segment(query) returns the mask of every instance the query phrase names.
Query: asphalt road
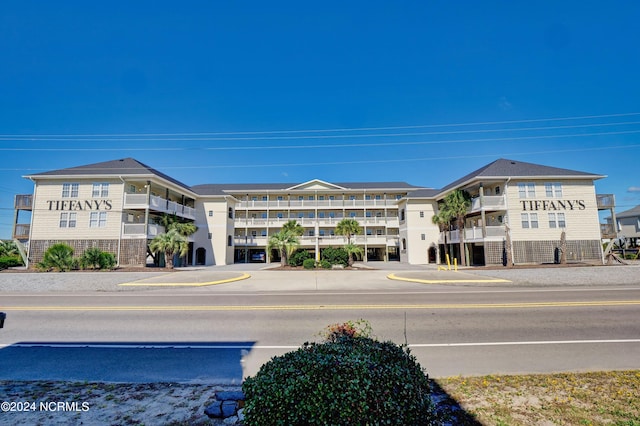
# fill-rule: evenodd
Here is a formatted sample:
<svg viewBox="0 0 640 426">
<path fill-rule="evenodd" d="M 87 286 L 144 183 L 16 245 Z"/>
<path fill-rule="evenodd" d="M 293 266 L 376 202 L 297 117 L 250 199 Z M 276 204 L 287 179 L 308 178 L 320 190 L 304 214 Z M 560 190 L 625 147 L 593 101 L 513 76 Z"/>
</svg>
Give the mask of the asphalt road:
<svg viewBox="0 0 640 426">
<path fill-rule="evenodd" d="M 0 380 L 58 379 L 117 381 L 161 381 L 223 383 L 239 383 L 243 376 L 252 375 L 273 356 L 295 349 L 303 342 L 319 339 L 318 333 L 328 324 L 363 318 L 369 320 L 377 338 L 407 344 L 431 376 L 622 369 L 640 368 L 640 285 L 637 267 L 627 270 L 615 281 L 607 268 L 586 268 L 591 281 L 557 285 L 552 280 L 564 273 L 539 271 L 526 274 L 526 281 L 512 278 L 510 282 L 485 282 L 496 275 L 490 272 L 455 275 L 456 281 L 431 283 L 433 277 L 443 279 L 433 271 L 393 271 L 396 275 L 421 279 L 429 284 L 388 280 L 389 271 L 328 271 L 322 274 L 299 272 L 250 271 L 251 279 L 211 286 L 193 287 L 140 286 L 134 291 L 75 289 L 71 291 L 10 291 L 2 288 L 3 273 L 0 277 L 0 309 L 9 315 L 4 329 L 0 329 Z M 207 270 L 135 279 L 139 283 L 212 282 L 215 271 Z M 531 274 L 539 274 L 538 286 Z M 459 282 L 461 277 L 476 281 Z M 224 270 L 226 279 L 234 275 Z"/>
</svg>

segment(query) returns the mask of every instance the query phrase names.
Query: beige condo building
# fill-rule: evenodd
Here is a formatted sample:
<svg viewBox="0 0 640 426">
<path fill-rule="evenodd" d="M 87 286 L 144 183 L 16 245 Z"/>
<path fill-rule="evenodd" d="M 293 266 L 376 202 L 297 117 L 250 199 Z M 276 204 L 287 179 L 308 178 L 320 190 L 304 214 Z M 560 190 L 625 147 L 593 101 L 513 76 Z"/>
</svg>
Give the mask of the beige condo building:
<svg viewBox="0 0 640 426">
<path fill-rule="evenodd" d="M 182 265 L 216 265 L 247 262 L 278 261 L 277 252 L 267 252 L 268 239 L 290 220 L 295 220 L 305 228 L 300 247 L 310 251 L 318 258 L 324 247 L 344 245 L 344 238 L 335 234 L 336 224 L 344 218 L 355 218 L 363 229 L 354 242 L 364 248 L 365 260 L 417 264 L 442 263 L 446 252 L 460 258 L 459 241 L 463 238 L 466 257 L 474 265 L 502 264 L 509 240 L 516 264 L 554 262 L 562 231 L 567 235 L 567 259 L 578 261 L 602 261 L 602 252 L 598 210 L 612 207 L 607 202 L 613 197 L 597 195 L 594 182 L 605 176 L 505 159 L 497 160 L 439 189 L 421 187 L 402 182 L 330 182 L 317 179 L 302 183 L 208 184 L 189 186 L 132 158 L 116 160 L 25 176 L 34 182 L 34 194 L 16 195 L 14 237 L 27 243 L 30 262 L 39 262 L 46 248 L 57 242 L 69 243 L 78 255 L 90 247 L 97 247 L 115 254 L 120 265 L 145 265 L 149 260 L 148 242 L 163 231 L 161 217 L 168 214 L 195 224 L 199 230 L 189 239 L 189 252 Z M 457 189 L 466 190 L 473 198 L 462 228 L 455 221 L 442 231 L 431 221 L 445 195 Z M 29 223 L 21 223 L 20 218 L 24 210 L 31 212 Z"/>
</svg>

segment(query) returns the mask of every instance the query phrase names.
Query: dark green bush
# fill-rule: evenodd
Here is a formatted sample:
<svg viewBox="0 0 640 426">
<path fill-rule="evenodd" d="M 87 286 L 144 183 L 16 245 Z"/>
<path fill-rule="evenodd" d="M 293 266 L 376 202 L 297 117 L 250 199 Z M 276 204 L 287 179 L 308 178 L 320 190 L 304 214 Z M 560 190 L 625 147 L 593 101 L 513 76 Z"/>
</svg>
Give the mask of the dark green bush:
<svg viewBox="0 0 640 426">
<path fill-rule="evenodd" d="M 330 342 L 305 344 L 298 350 L 273 359 L 262 366 L 256 376 L 246 379 L 242 387 L 247 399 L 245 407 L 245 424 L 249 426 L 288 425 L 426 425 L 437 424 L 428 379 L 415 359 L 409 352 L 391 342 L 381 342 L 365 337 L 351 337 L 344 335 Z"/>
<path fill-rule="evenodd" d="M 78 259 L 79 266 L 83 269 L 112 269 L 116 266 L 116 261 L 115 256 L 111 253 L 105 252 L 98 248 L 88 248 L 84 253 L 81 258 Z"/>
<path fill-rule="evenodd" d="M 114 254 L 107 252 L 102 252 L 100 255 L 99 261 L 100 269 L 108 269 L 110 270 L 115 268 L 117 262 Z"/>
<path fill-rule="evenodd" d="M 332 267 L 331 263 L 325 259 L 324 259 L 320 261 L 320 267 L 324 269 L 331 269 Z"/>
<path fill-rule="evenodd" d="M 23 265 L 22 259 L 18 257 L 12 256 L 4 256 L 0 257 L 0 270 L 6 269 L 10 267 L 21 266 Z"/>
<path fill-rule="evenodd" d="M 348 253 L 344 249 L 340 247 L 336 248 L 330 247 L 326 247 L 328 248 L 323 249 L 321 253 L 321 259 L 327 260 L 332 265 L 337 265 L 339 264 L 344 266 L 348 266 Z"/>
<path fill-rule="evenodd" d="M 297 250 L 289 259 L 288 262 L 290 266 L 302 266 L 304 261 L 304 260 L 312 258 L 312 256 L 307 250 L 299 249 L 301 250 Z"/>
<path fill-rule="evenodd" d="M 303 262 L 303 267 L 306 269 L 314 269 L 315 267 L 315 259 L 305 259 Z"/>
<path fill-rule="evenodd" d="M 73 266 L 73 248 L 67 244 L 61 243 L 57 243 L 48 248 L 45 252 L 42 261 L 37 265 L 39 269 L 48 270 L 69 271 Z"/>
</svg>

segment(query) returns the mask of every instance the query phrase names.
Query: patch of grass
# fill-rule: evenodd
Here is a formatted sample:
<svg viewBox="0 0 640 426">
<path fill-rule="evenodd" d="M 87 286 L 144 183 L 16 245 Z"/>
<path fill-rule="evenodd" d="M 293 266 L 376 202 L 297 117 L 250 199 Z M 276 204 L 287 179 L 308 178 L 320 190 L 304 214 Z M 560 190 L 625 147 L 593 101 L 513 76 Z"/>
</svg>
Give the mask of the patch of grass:
<svg viewBox="0 0 640 426">
<path fill-rule="evenodd" d="M 640 426 L 640 370 L 626 371 L 578 373 L 567 373 L 544 375 L 453 377 L 435 381 L 470 414 L 483 424 L 494 425 L 536 425 L 545 422 L 566 425 L 595 425 L 610 424 L 623 426 Z"/>
</svg>

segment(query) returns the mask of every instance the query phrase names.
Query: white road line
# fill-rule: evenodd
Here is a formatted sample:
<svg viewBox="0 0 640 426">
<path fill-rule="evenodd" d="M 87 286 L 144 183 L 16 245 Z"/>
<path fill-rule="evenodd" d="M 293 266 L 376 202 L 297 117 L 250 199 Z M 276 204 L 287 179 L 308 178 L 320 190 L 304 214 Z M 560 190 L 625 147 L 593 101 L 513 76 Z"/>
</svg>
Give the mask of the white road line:
<svg viewBox="0 0 640 426">
<path fill-rule="evenodd" d="M 116 344 L 98 343 L 94 344 L 90 343 L 61 343 L 35 342 L 33 343 L 21 343 L 0 345 L 0 349 L 11 348 L 32 348 L 36 347 L 59 348 L 95 348 L 118 349 L 237 349 L 244 350 L 267 349 L 296 349 L 302 346 L 280 345 L 215 345 L 163 344 Z M 497 342 L 442 343 L 422 344 L 408 344 L 410 348 L 466 347 L 497 346 L 553 345 L 578 344 L 613 344 L 640 343 L 640 339 L 606 339 L 604 340 L 571 340 L 549 341 Z"/>
</svg>

